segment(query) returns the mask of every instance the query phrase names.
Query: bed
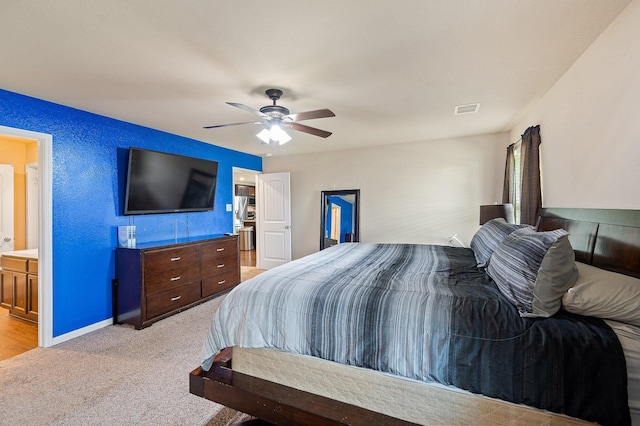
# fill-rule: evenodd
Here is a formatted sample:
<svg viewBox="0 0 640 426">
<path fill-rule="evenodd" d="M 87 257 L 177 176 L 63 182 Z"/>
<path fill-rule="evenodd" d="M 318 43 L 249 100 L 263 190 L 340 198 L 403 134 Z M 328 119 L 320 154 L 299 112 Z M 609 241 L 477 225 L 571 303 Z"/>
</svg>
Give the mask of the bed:
<svg viewBox="0 0 640 426">
<path fill-rule="evenodd" d="M 500 234 L 503 224 L 483 225 L 471 248 L 397 244 L 342 244 L 269 271 L 235 288 L 225 299 L 214 320 L 206 342 L 201 366 L 190 373 L 190 392 L 276 424 L 400 424 L 405 423 L 580 424 L 587 421 L 609 424 L 628 424 L 637 420 L 640 375 L 636 300 L 627 296 L 637 294 L 640 274 L 640 212 L 624 210 L 543 209 L 537 230 L 524 227 Z M 523 251 L 525 260 L 540 257 L 533 265 L 522 266 L 538 271 L 532 295 L 511 284 L 523 278 L 512 274 L 520 268 L 516 254 L 529 239 L 544 246 L 542 253 Z M 598 291 L 615 277 L 613 308 L 578 302 Z M 537 284 L 545 280 L 563 282 L 552 291 Z M 357 277 L 359 284 L 346 284 Z"/>
</svg>

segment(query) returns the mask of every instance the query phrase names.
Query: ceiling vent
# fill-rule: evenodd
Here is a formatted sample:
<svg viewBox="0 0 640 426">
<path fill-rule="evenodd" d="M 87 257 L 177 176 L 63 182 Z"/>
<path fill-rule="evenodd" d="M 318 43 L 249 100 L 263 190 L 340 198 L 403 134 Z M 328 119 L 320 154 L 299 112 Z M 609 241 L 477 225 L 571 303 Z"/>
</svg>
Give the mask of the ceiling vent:
<svg viewBox="0 0 640 426">
<path fill-rule="evenodd" d="M 480 103 L 475 103 L 471 104 L 459 105 L 455 107 L 454 114 L 457 115 L 476 113 L 478 112 L 480 107 Z"/>
</svg>

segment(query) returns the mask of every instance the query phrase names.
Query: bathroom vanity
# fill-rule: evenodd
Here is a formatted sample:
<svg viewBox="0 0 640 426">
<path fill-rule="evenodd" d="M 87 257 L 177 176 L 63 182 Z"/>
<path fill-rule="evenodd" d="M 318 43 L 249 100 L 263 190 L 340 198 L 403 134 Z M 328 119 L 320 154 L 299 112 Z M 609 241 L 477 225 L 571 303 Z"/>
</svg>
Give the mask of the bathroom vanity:
<svg viewBox="0 0 640 426">
<path fill-rule="evenodd" d="M 36 249 L 5 252 L 0 255 L 0 306 L 9 309 L 9 314 L 13 316 L 37 323 L 38 319 L 38 251 Z"/>
</svg>

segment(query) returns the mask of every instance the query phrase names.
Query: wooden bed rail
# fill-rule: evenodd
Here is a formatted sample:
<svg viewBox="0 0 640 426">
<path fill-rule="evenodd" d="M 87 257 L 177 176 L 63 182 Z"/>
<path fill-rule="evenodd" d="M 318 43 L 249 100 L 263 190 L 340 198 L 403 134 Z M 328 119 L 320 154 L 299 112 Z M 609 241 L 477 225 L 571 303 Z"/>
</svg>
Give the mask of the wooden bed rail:
<svg viewBox="0 0 640 426">
<path fill-rule="evenodd" d="M 273 424 L 290 425 L 361 425 L 366 426 L 381 425 L 414 425 L 408 422 L 348 404 L 236 372 L 230 370 L 231 349 L 223 351 L 217 356 L 211 369 L 205 372 L 200 366 L 190 373 L 190 393 L 218 403 Z"/>
</svg>

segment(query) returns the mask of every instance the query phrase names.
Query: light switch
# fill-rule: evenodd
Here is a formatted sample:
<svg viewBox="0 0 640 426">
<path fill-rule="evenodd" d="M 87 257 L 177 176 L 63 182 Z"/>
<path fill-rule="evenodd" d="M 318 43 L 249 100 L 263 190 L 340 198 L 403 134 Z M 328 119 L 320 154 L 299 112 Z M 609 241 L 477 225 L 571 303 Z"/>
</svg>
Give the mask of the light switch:
<svg viewBox="0 0 640 426">
<path fill-rule="evenodd" d="M 232 212 L 232 208 L 233 208 L 232 204 L 226 204 L 226 211 L 228 212 Z"/>
</svg>

